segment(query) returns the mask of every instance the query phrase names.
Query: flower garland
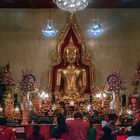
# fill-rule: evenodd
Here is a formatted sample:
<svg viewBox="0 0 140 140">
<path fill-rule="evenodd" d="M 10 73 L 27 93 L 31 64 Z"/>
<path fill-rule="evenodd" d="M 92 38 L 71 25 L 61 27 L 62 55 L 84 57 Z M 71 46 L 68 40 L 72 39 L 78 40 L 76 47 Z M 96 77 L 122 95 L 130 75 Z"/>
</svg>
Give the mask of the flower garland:
<svg viewBox="0 0 140 140">
<path fill-rule="evenodd" d="M 9 88 L 8 90 L 9 86 L 14 85 L 14 80 L 10 71 L 10 67 L 9 62 L 6 66 L 2 67 L 1 66 L 0 73 L 0 92 L 6 92 L 4 91 L 9 90 Z"/>
<path fill-rule="evenodd" d="M 126 89 L 125 83 L 124 79 L 120 76 L 120 73 L 116 72 L 111 74 L 107 77 L 107 83 L 108 91 L 114 91 L 116 93 L 124 92 Z"/>
<path fill-rule="evenodd" d="M 27 72 L 27 74 L 23 72 L 22 78 L 21 82 L 18 83 L 16 87 L 16 91 L 19 92 L 25 93 L 35 91 L 36 87 L 35 80 L 36 82 L 35 76 L 32 74 L 28 74 Z"/>
</svg>

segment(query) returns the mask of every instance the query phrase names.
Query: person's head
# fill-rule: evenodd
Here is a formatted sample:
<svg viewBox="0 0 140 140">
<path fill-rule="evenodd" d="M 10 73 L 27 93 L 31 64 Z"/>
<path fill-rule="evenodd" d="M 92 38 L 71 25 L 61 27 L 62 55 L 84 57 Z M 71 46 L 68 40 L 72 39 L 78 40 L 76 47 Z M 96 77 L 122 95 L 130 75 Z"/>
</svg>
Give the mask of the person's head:
<svg viewBox="0 0 140 140">
<path fill-rule="evenodd" d="M 64 55 L 63 56 L 66 62 L 71 63 L 72 64 L 76 62 L 77 63 L 78 63 L 79 57 L 79 51 L 77 47 L 76 47 L 72 41 L 71 39 L 67 47 L 65 47 L 64 51 Z"/>
<path fill-rule="evenodd" d="M 112 134 L 111 128 L 107 127 L 103 127 L 102 130 L 104 134 L 104 136 L 111 136 Z"/>
<path fill-rule="evenodd" d="M 63 114 L 62 113 L 58 113 L 57 116 L 57 121 L 58 125 L 62 125 L 65 124 L 65 118 Z"/>
<path fill-rule="evenodd" d="M 109 122 L 109 114 L 105 114 L 104 116 L 104 120 L 107 122 Z"/>
<path fill-rule="evenodd" d="M 95 121 L 91 120 L 88 122 L 90 123 L 90 127 L 94 127 L 94 122 Z"/>
<path fill-rule="evenodd" d="M 133 128 L 134 134 L 134 135 L 139 136 L 140 136 L 140 122 L 139 120 Z"/>
<path fill-rule="evenodd" d="M 119 117 L 115 114 L 111 114 L 109 117 L 109 123 L 114 125 L 116 122 L 118 118 Z"/>
<path fill-rule="evenodd" d="M 74 115 L 74 119 L 78 119 L 78 118 L 82 119 L 83 118 L 83 114 L 80 112 L 76 112 Z"/>
<path fill-rule="evenodd" d="M 6 125 L 7 124 L 7 120 L 6 119 L 2 117 L 1 119 L 0 117 L 0 125 Z"/>
</svg>

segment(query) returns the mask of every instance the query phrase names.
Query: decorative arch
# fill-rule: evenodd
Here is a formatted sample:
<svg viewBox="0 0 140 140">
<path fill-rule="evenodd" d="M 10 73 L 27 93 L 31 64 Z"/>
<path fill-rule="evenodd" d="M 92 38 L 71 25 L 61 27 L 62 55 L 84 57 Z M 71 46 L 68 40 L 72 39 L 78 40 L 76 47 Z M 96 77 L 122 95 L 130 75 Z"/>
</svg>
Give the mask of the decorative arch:
<svg viewBox="0 0 140 140">
<path fill-rule="evenodd" d="M 95 85 L 95 72 L 94 67 L 91 61 L 91 57 L 90 53 L 86 48 L 85 42 L 84 38 L 83 38 L 78 25 L 76 19 L 74 15 L 70 15 L 67 20 L 59 36 L 57 41 L 56 50 L 52 52 L 51 62 L 49 67 L 48 76 L 48 90 L 53 93 L 54 93 L 55 89 L 56 81 L 56 73 L 58 69 L 63 67 L 64 66 L 64 62 L 63 55 L 64 49 L 68 44 L 70 40 L 71 39 L 72 39 L 74 44 L 79 50 L 80 54 L 80 58 L 79 63 L 80 67 L 86 69 L 87 77 L 87 82 L 88 80 L 87 87 L 85 90 L 86 93 L 91 93 L 91 86 Z"/>
</svg>

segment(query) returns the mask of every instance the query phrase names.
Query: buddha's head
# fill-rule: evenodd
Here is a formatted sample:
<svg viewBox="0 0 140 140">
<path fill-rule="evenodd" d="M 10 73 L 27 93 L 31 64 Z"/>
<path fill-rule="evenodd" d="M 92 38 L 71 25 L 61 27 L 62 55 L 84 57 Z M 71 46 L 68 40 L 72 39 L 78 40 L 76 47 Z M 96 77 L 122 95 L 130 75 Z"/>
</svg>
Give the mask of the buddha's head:
<svg viewBox="0 0 140 140">
<path fill-rule="evenodd" d="M 75 63 L 76 61 L 78 64 L 79 56 L 79 50 L 78 49 L 74 44 L 72 40 L 71 39 L 68 45 L 64 50 L 64 54 L 63 57 L 66 63 L 67 62 L 71 64 Z"/>
<path fill-rule="evenodd" d="M 9 108 L 12 108 L 14 104 L 14 100 L 13 100 L 11 95 L 11 91 L 10 90 L 5 100 L 5 106 Z"/>
</svg>

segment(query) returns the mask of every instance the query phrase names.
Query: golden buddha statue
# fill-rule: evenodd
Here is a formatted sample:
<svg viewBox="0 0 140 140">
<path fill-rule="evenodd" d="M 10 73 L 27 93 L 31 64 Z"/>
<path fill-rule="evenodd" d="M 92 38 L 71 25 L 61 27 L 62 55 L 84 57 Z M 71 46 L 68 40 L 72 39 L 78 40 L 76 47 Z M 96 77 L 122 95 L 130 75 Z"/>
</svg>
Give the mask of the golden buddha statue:
<svg viewBox="0 0 140 140">
<path fill-rule="evenodd" d="M 4 113 L 7 118 L 13 117 L 14 113 L 14 100 L 11 95 L 11 94 L 10 90 L 5 100 L 5 104 Z"/>
<path fill-rule="evenodd" d="M 80 57 L 79 50 L 73 43 L 72 39 L 70 39 L 70 41 L 67 47 L 64 48 L 63 58 L 64 60 L 64 67 L 60 68 L 57 70 L 56 81 L 56 85 L 55 92 L 63 93 L 65 95 L 83 95 L 86 87 L 87 85 L 87 77 L 86 70 L 84 69 L 79 66 L 79 61 Z"/>
</svg>

